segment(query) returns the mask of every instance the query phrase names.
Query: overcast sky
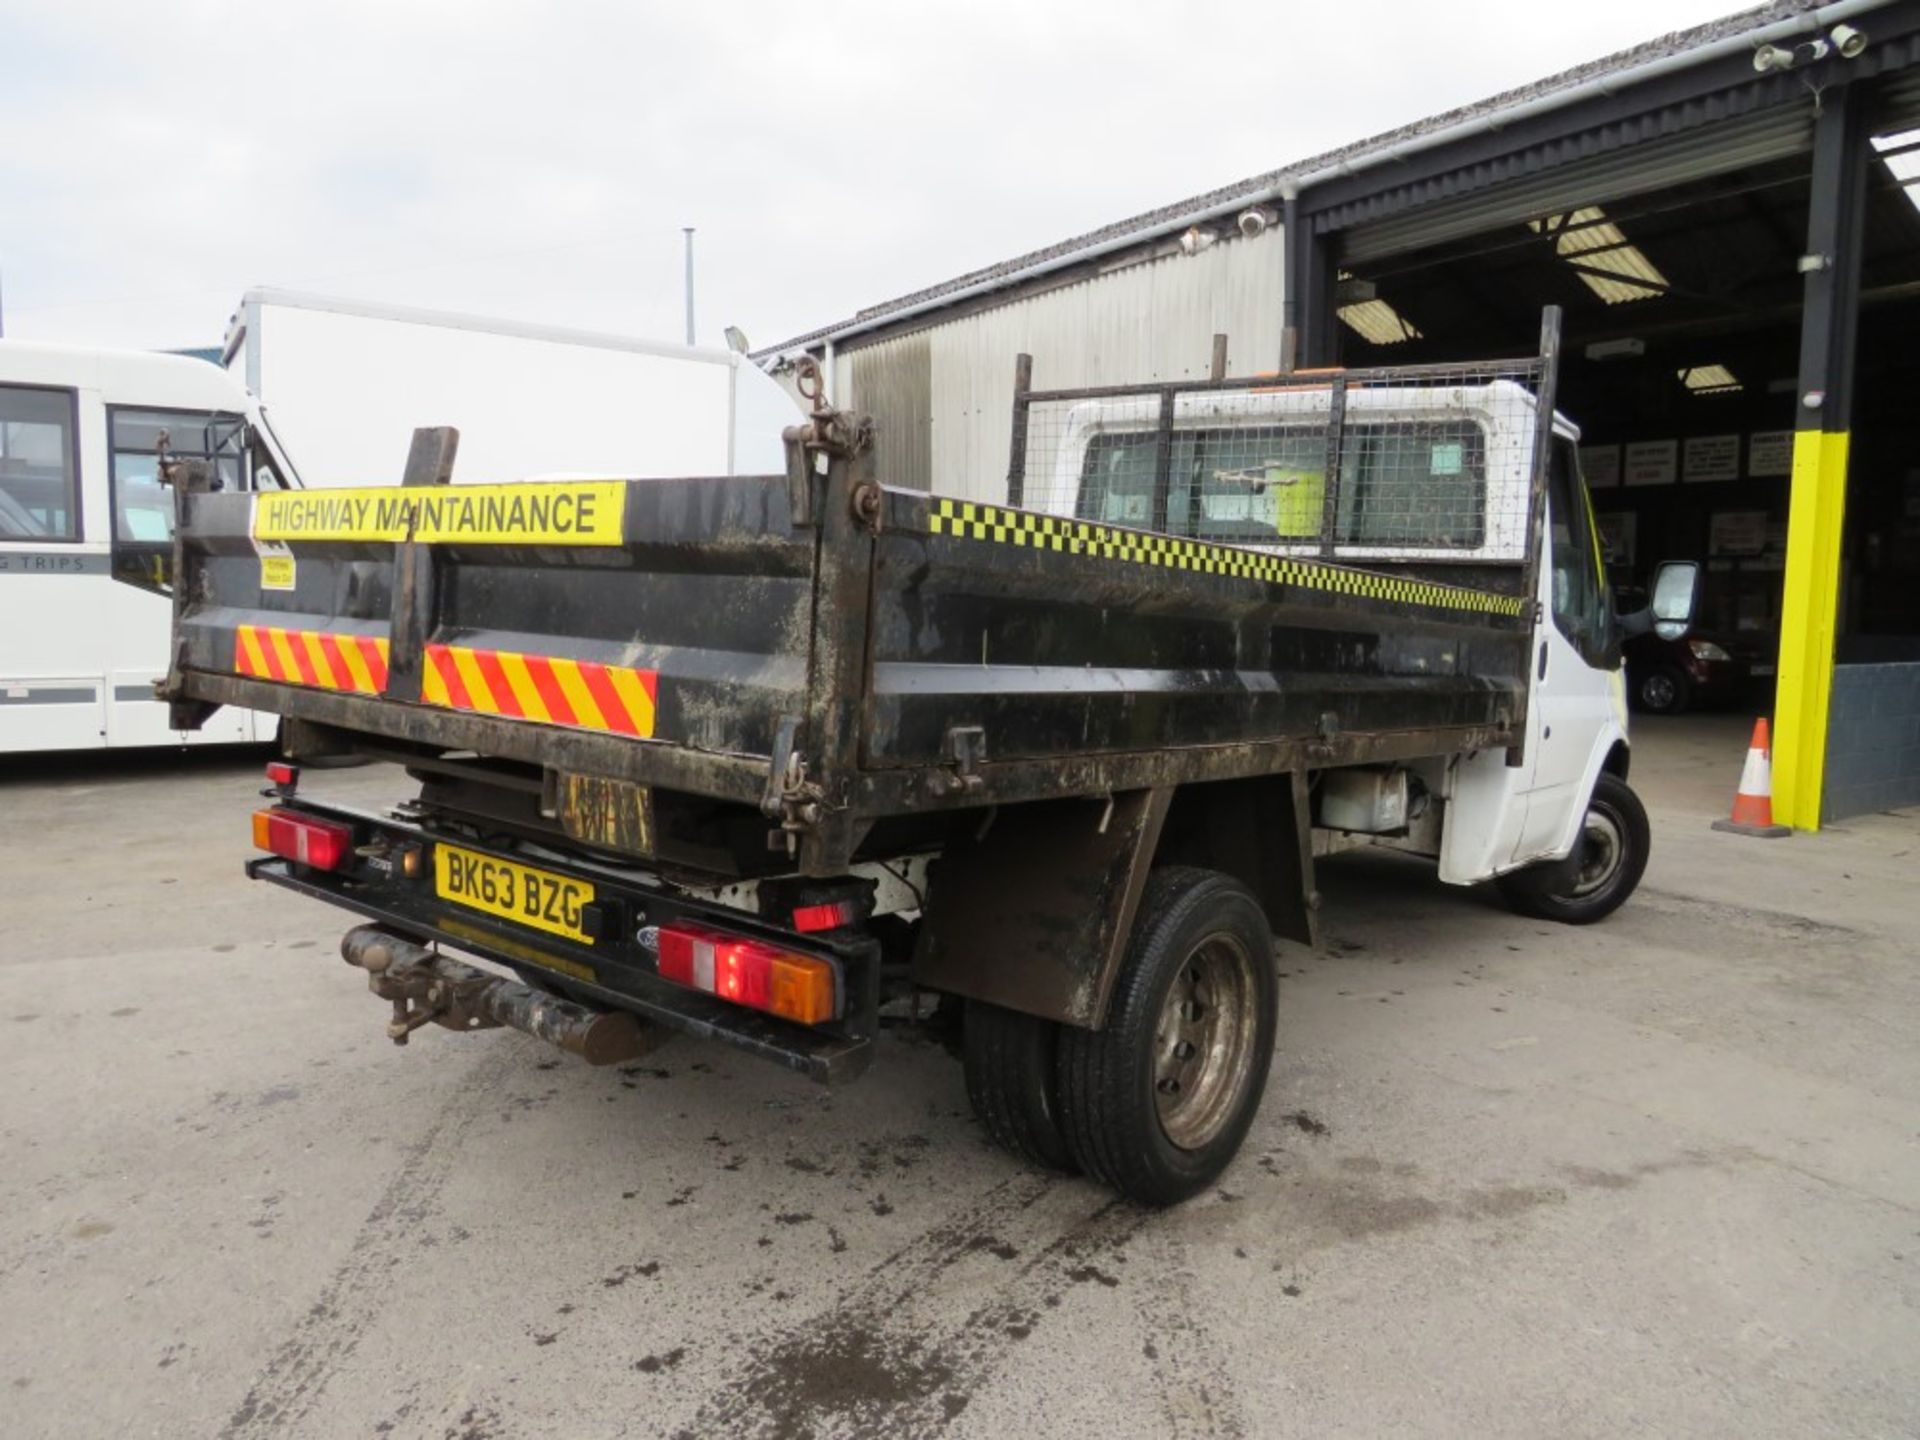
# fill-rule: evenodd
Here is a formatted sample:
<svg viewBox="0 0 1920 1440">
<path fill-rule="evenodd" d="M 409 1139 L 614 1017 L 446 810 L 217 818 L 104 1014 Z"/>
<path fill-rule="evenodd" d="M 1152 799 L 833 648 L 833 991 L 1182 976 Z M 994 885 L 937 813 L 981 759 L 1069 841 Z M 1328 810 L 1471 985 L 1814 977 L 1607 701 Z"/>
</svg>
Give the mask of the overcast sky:
<svg viewBox="0 0 1920 1440">
<path fill-rule="evenodd" d="M 710 344 L 732 323 L 762 346 L 927 284 L 1511 87 L 1737 8 L 1723 0 L 1609 0 L 1602 5 L 1472 0 L 1342 0 L 1338 3 L 866 3 L 491 3 L 487 0 L 251 0 L 5 0 L 0 5 L 0 252 L 7 336 L 154 347 L 217 344 L 240 292 L 260 283 L 665 338 L 682 333 L 680 226 L 697 226 L 699 335 Z"/>
</svg>

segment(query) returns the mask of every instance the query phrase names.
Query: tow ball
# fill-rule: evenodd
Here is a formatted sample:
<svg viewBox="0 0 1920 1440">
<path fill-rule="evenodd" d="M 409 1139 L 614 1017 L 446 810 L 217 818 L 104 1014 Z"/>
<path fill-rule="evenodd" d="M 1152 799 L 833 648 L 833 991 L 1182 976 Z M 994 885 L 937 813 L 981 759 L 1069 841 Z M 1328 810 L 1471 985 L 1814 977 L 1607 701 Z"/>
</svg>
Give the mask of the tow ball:
<svg viewBox="0 0 1920 1440">
<path fill-rule="evenodd" d="M 360 926 L 344 935 L 340 949 L 344 960 L 366 972 L 370 991 L 393 1006 L 386 1032 L 396 1045 L 406 1045 L 413 1032 L 430 1023 L 462 1033 L 509 1026 L 598 1065 L 620 1063 L 648 1053 L 667 1038 L 667 1031 L 645 1023 L 628 1011 L 597 1009 L 479 969 L 435 952 L 376 926 Z"/>
</svg>

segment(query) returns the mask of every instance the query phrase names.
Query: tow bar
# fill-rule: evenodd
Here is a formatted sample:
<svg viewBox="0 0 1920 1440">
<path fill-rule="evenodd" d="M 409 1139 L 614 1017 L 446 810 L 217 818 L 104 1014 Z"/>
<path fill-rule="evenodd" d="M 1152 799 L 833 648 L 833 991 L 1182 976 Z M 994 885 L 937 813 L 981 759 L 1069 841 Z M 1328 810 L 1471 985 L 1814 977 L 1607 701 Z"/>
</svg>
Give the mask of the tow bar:
<svg viewBox="0 0 1920 1440">
<path fill-rule="evenodd" d="M 406 1045 L 412 1032 L 431 1022 L 461 1033 L 505 1026 L 547 1042 L 596 1066 L 629 1061 L 647 1053 L 669 1038 L 666 1031 L 625 1011 L 596 1009 L 493 974 L 433 952 L 377 926 L 367 925 L 350 930 L 341 941 L 342 958 L 368 973 L 370 991 L 394 1007 L 386 1032 L 397 1045 Z"/>
</svg>

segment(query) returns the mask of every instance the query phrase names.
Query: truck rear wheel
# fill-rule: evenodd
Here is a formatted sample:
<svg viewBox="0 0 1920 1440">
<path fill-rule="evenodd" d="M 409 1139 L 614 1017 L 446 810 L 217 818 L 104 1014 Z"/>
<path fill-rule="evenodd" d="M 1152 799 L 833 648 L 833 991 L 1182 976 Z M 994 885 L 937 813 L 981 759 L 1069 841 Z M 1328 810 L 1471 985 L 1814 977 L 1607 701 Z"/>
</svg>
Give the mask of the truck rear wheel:
<svg viewBox="0 0 1920 1440">
<path fill-rule="evenodd" d="M 1061 1123 L 1056 1074 L 1058 1023 L 970 999 L 965 1009 L 963 1051 L 966 1086 L 971 1107 L 996 1143 L 1016 1156 L 1041 1167 L 1068 1173 L 1078 1172 Z"/>
<path fill-rule="evenodd" d="M 1215 871 L 1165 866 L 1149 877 L 1102 1030 L 1061 1027 L 1059 1039 L 1060 1092 L 1068 1142 L 1081 1167 L 1137 1202 L 1171 1206 L 1214 1183 L 1235 1156 L 1258 1110 L 1271 1062 L 1277 1019 L 1277 989 L 1270 928 L 1257 901 L 1242 883 Z"/>
<path fill-rule="evenodd" d="M 1604 773 L 1598 779 L 1572 853 L 1565 860 L 1547 862 L 1501 876 L 1496 882 L 1510 907 L 1522 915 L 1572 924 L 1590 924 L 1612 913 L 1629 898 L 1642 878 L 1650 852 L 1650 827 L 1643 804 L 1623 779 Z"/>
</svg>

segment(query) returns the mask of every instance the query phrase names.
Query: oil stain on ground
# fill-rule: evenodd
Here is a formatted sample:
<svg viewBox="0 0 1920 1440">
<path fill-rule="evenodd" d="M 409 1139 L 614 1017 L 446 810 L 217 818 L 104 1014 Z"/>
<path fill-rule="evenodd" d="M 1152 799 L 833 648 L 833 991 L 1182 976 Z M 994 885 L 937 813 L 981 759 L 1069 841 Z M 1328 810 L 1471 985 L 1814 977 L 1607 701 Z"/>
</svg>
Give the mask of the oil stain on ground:
<svg viewBox="0 0 1920 1440">
<path fill-rule="evenodd" d="M 974 1204 L 911 1241 L 870 1269 L 829 1308 L 764 1339 L 743 1337 L 742 1351 L 751 1357 L 729 1383 L 709 1398 L 684 1434 L 777 1437 L 822 1435 L 855 1436 L 936 1435 L 967 1409 L 983 1381 L 1058 1308 L 1076 1270 L 1092 1267 L 1109 1276 L 1124 1260 L 1121 1251 L 1154 1214 L 1112 1199 L 1062 1220 L 1041 1218 L 1041 1202 L 1060 1194 L 1054 1179 L 1020 1174 L 996 1185 Z M 921 1303 L 956 1266 L 998 1266 L 979 1303 L 958 1320 Z M 1003 1238 L 1014 1221 L 1032 1226 L 1019 1243 Z"/>
</svg>

